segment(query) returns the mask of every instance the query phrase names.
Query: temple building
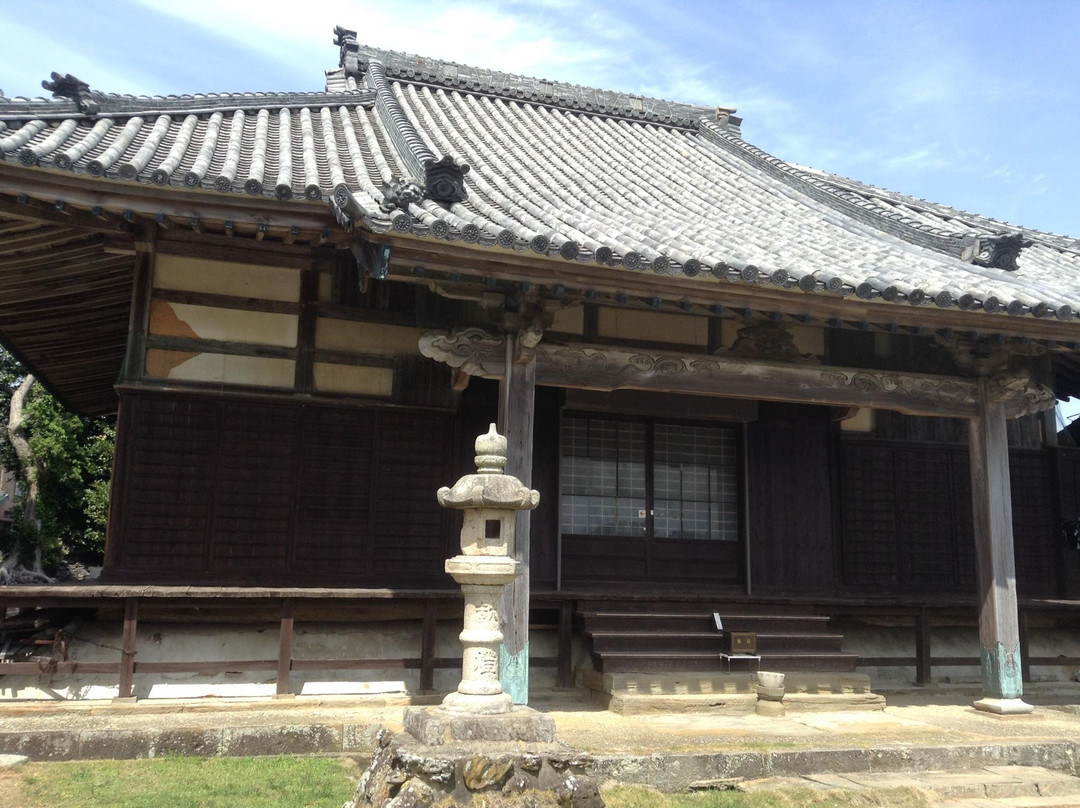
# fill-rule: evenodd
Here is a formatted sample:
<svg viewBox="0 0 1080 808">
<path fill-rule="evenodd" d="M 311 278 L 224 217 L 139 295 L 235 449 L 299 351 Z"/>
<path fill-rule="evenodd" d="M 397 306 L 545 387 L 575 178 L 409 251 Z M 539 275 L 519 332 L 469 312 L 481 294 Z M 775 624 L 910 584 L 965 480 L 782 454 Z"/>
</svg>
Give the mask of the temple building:
<svg viewBox="0 0 1080 808">
<path fill-rule="evenodd" d="M 736 109 L 695 106 L 475 68 L 361 45 L 352 31 L 336 30 L 339 58 L 322 91 L 143 97 L 108 95 L 74 77 L 52 74 L 50 99 L 0 98 L 0 331 L 4 344 L 64 402 L 83 414 L 119 413 L 106 565 L 95 585 L 26 587 L 0 598 L 23 608 L 66 606 L 124 617 L 124 654 L 100 665 L 125 697 L 175 662 L 147 660 L 139 622 L 219 609 L 281 622 L 272 666 L 232 658 L 230 670 L 269 670 L 281 694 L 306 666 L 293 647 L 293 620 L 401 620 L 416 625 L 416 647 L 395 652 L 408 690 L 439 688 L 433 672 L 454 667 L 435 639 L 440 622 L 460 626 L 460 593 L 442 565 L 456 549 L 461 516 L 440 507 L 434 492 L 473 468 L 473 440 L 494 421 L 510 442 L 508 471 L 541 494 L 538 508 L 517 516 L 518 557 L 525 565 L 505 632 L 507 669 L 569 686 L 575 671 L 719 671 L 725 639 L 712 615 L 756 633 L 760 662 L 776 670 L 889 672 L 891 665 L 927 682 L 937 664 L 972 670 L 988 710 L 1023 711 L 1023 680 L 1075 677 L 1080 654 L 1053 639 L 1079 620 L 1080 555 L 1062 539 L 1062 524 L 1080 519 L 1080 450 L 1056 445 L 1055 401 L 1080 394 L 1080 240 L 1026 229 L 785 162 L 743 140 Z M 942 630 L 957 625 L 979 638 L 966 652 L 945 649 Z M 902 653 L 858 644 L 880 628 L 907 640 Z"/>
</svg>

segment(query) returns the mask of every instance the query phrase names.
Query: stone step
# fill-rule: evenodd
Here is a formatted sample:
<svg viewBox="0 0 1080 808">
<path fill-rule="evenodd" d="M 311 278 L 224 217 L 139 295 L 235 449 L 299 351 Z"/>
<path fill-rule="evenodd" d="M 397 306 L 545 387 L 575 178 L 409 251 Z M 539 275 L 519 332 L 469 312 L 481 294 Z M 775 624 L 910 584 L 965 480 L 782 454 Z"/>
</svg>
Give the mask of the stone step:
<svg viewBox="0 0 1080 808">
<path fill-rule="evenodd" d="M 577 683 L 579 687 L 611 693 L 692 695 L 699 694 L 707 696 L 718 694 L 755 693 L 755 677 L 748 673 L 699 672 L 693 671 L 668 671 L 656 673 L 611 672 L 601 673 L 585 667 L 578 670 Z M 786 693 L 830 694 L 841 693 L 871 693 L 871 678 L 865 674 L 845 672 L 793 672 L 785 676 Z"/>
<path fill-rule="evenodd" d="M 958 806 L 1023 805 L 1080 805 L 1080 778 L 1067 773 L 1036 766 L 991 765 L 977 768 L 904 772 L 859 773 L 827 773 L 806 775 L 801 778 L 770 778 L 739 784 L 738 789 L 747 791 L 768 790 L 776 786 L 775 780 L 803 780 L 802 785 L 818 788 L 861 790 L 869 788 L 912 787 L 932 792 L 949 803 L 935 802 L 938 807 L 952 803 Z"/>
</svg>

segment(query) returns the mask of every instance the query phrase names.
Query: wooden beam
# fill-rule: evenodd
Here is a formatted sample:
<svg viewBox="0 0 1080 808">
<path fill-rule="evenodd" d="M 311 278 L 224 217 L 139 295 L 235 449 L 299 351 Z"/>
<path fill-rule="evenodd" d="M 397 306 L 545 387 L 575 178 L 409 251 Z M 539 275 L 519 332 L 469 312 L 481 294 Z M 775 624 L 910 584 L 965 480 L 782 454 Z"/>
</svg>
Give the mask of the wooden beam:
<svg viewBox="0 0 1080 808">
<path fill-rule="evenodd" d="M 534 354 L 524 352 L 519 331 L 505 339 L 505 373 L 500 382 L 500 430 L 508 442 L 506 474 L 516 477 L 527 487 L 531 487 L 535 403 L 536 363 Z M 511 696 L 515 704 L 527 704 L 529 688 L 529 651 L 530 533 L 531 511 L 520 511 L 516 514 L 514 557 L 522 563 L 522 572 L 504 591 L 501 610 L 505 619 L 504 638 L 500 648 L 500 678 L 504 691 Z"/>
<path fill-rule="evenodd" d="M 150 301 L 153 284 L 153 264 L 154 258 L 153 239 L 157 227 L 151 226 L 152 231 L 149 236 L 149 249 L 138 250 L 135 260 L 135 272 L 132 285 L 128 332 L 128 339 L 122 373 L 122 378 L 127 381 L 132 381 L 142 378 L 145 368 L 146 346 L 149 324 Z"/>
<path fill-rule="evenodd" d="M 118 183 L 114 180 L 34 171 L 30 177 L 26 169 L 0 162 L 0 194 L 27 193 L 52 203 L 60 198 L 69 205 L 88 210 L 101 206 L 105 199 L 110 209 L 131 209 L 136 215 L 153 220 L 158 213 L 188 221 L 194 212 L 207 221 L 223 221 L 232 218 L 238 227 L 243 223 L 254 223 L 254 219 L 268 222 L 271 227 L 297 226 L 304 230 L 322 230 L 331 226 L 344 240 L 348 235 L 337 227 L 328 205 L 313 204 L 309 201 L 284 202 L 257 197 L 154 186 L 145 186 L 135 183 Z M 98 219 L 98 229 L 102 228 L 102 222 Z"/>
<path fill-rule="evenodd" d="M 33 199 L 21 202 L 5 198 L 0 200 L 0 215 L 26 221 L 56 224 L 85 231 L 98 232 L 115 232 L 129 226 L 122 222 L 106 222 L 87 212 L 67 210 L 62 212 L 52 205 Z"/>
<path fill-rule="evenodd" d="M 308 247 L 264 242 L 239 243 L 223 235 L 201 234 L 178 230 L 159 235 L 158 248 L 160 252 L 179 256 L 244 264 L 290 268 L 301 270 L 308 269 L 312 263 L 311 251 Z"/>
<path fill-rule="evenodd" d="M 203 339 L 184 337 L 169 337 L 152 334 L 147 337 L 147 347 L 190 353 L 214 353 L 245 356 L 292 359 L 296 359 L 296 348 L 229 341 Z"/>
<path fill-rule="evenodd" d="M 160 288 L 154 291 L 154 299 L 168 302 L 216 308 L 273 313 L 297 314 L 301 312 L 302 303 L 210 293 Z"/>
<path fill-rule="evenodd" d="M 0 237 L 0 254 L 6 254 L 49 247 L 70 242 L 85 240 L 87 236 L 86 232 L 60 227 L 37 228 L 31 232 L 14 236 Z"/>
<path fill-rule="evenodd" d="M 536 384 L 603 391 L 631 389 L 839 406 L 851 406 L 890 409 L 913 415 L 972 417 L 979 412 L 979 384 L 975 379 L 745 359 L 730 357 L 577 344 L 555 344 L 544 341 L 535 347 Z M 499 379 L 506 375 L 506 339 L 473 328 L 449 333 L 431 332 L 420 338 L 420 353 L 476 376 Z M 1010 418 L 1051 407 L 1056 403 L 1053 392 L 1023 376 L 1000 377 L 987 384 L 987 396 L 1003 405 Z"/>
<path fill-rule="evenodd" d="M 992 399 L 988 380 L 979 379 L 979 414 L 969 421 L 969 441 L 973 520 L 976 549 L 983 698 L 975 702 L 975 708 L 1001 714 L 1028 713 L 1034 708 L 1022 700 L 1023 687 L 1013 543 L 1009 458 L 1004 405 Z"/>
<path fill-rule="evenodd" d="M 297 358 L 295 363 L 294 386 L 297 391 L 303 393 L 311 392 L 314 387 L 314 365 L 316 349 L 316 329 L 317 325 L 319 273 L 312 269 L 301 271 L 300 292 L 300 300 L 298 305 L 297 346 Z"/>
<path fill-rule="evenodd" d="M 732 309 L 741 307 L 760 312 L 777 312 L 797 318 L 810 315 L 822 320 L 836 317 L 848 322 L 891 323 L 904 327 L 964 331 L 1066 341 L 1075 340 L 1076 322 L 988 313 L 860 300 L 823 293 L 817 294 L 741 282 L 731 283 L 707 277 L 663 276 L 663 299 L 684 300 L 706 307 L 717 305 Z M 623 294 L 647 300 L 657 295 L 657 277 L 653 275 L 596 264 L 586 264 L 536 256 L 509 254 L 497 249 L 480 249 L 422 240 L 389 233 L 385 237 L 394 243 L 395 273 L 410 274 L 416 264 L 429 270 L 535 284 L 538 278 L 551 285 L 561 283 L 569 289 L 591 290 L 610 295 Z"/>
</svg>

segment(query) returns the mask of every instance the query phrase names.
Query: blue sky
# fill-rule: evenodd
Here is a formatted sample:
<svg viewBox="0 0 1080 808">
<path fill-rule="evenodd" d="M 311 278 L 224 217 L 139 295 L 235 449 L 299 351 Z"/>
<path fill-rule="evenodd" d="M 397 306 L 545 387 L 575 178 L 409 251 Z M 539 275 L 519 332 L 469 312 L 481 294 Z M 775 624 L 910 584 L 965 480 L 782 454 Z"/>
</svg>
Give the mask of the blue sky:
<svg viewBox="0 0 1080 808">
<path fill-rule="evenodd" d="M 41 2 L 37 13 L 27 15 L 25 2 L 0 0 L 0 86 L 7 96 L 43 94 L 39 83 L 53 70 L 73 73 L 98 90 L 141 94 L 322 88 L 323 70 L 336 66 L 337 53 L 331 42 L 334 23 L 357 29 L 361 42 L 492 68 L 696 103 L 738 106 L 746 139 L 779 157 L 1026 226 L 1080 236 L 1080 58 L 1075 38 L 1080 26 L 1080 2 L 1037 0 L 1023 2 L 766 0 L 760 1 L 579 3 L 572 0 L 489 0 L 483 3 L 428 2 L 334 2 L 187 0 L 180 2 Z"/>
</svg>

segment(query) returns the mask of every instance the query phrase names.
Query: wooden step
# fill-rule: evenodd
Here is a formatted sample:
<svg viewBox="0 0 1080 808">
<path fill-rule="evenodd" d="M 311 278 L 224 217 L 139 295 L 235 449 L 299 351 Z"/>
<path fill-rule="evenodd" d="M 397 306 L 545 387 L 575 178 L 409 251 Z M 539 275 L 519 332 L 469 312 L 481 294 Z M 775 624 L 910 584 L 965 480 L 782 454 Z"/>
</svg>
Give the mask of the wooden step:
<svg viewBox="0 0 1080 808">
<path fill-rule="evenodd" d="M 717 631 L 712 612 L 584 612 L 582 616 L 584 630 L 588 633 L 610 631 L 637 631 L 642 632 L 665 631 L 685 632 L 702 631 Z M 749 614 L 721 615 L 724 630 L 735 631 L 752 631 L 760 633 L 824 633 L 829 621 L 829 617 L 817 615 L 797 615 Z"/>
<path fill-rule="evenodd" d="M 842 652 L 843 635 L 830 633 L 758 633 L 756 637 L 757 649 L 759 653 L 781 652 L 786 651 L 809 651 L 821 653 Z"/>
<path fill-rule="evenodd" d="M 655 653 L 700 651 L 718 654 L 722 649 L 722 636 L 715 631 L 709 632 L 611 632 L 605 631 L 591 634 L 593 652 L 604 654 L 611 652 L 650 652 Z"/>
<path fill-rule="evenodd" d="M 724 631 L 751 631 L 759 633 L 824 633 L 829 621 L 828 616 L 812 615 L 774 615 L 752 614 L 728 615 L 720 614 Z"/>
<path fill-rule="evenodd" d="M 669 653 L 615 652 L 593 655 L 594 667 L 603 673 L 687 671 L 717 671 L 721 668 L 719 654 L 694 652 Z M 789 653 L 785 654 L 762 654 L 758 669 L 782 672 L 789 671 L 807 671 L 840 672 L 854 671 L 858 661 L 858 654 L 827 653 L 823 654 L 806 653 L 802 654 Z M 752 666 L 747 661 L 739 660 L 736 664 L 745 665 L 748 671 Z"/>
<path fill-rule="evenodd" d="M 592 639 L 592 650 L 597 653 L 619 652 L 663 652 L 694 651 L 718 653 L 726 648 L 724 636 L 718 632 L 674 632 L 604 631 L 585 634 Z M 820 653 L 841 652 L 843 635 L 826 633 L 818 634 L 778 634 L 756 634 L 757 648 L 759 653 L 778 652 L 815 652 Z"/>
<path fill-rule="evenodd" d="M 665 612 L 659 613 L 594 612 L 587 612 L 582 615 L 582 625 L 586 633 L 618 631 L 661 632 L 665 631 L 684 632 L 717 632 L 711 613 L 698 612 L 694 613 Z"/>
</svg>

